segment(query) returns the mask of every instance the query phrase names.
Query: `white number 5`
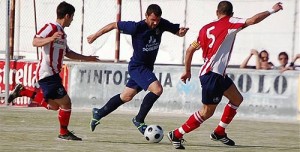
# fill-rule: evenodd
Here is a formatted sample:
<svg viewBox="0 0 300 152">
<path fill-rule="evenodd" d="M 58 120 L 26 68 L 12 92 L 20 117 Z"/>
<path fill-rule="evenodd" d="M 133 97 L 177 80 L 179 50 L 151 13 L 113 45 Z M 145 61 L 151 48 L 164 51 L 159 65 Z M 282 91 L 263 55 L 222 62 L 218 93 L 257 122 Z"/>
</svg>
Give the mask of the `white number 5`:
<svg viewBox="0 0 300 152">
<path fill-rule="evenodd" d="M 215 29 L 215 26 L 211 26 L 213 27 L 208 28 L 206 34 L 209 39 L 212 39 L 211 43 L 209 44 L 209 48 L 213 48 L 212 47 L 215 41 L 215 36 L 210 33 L 211 30 Z"/>
</svg>

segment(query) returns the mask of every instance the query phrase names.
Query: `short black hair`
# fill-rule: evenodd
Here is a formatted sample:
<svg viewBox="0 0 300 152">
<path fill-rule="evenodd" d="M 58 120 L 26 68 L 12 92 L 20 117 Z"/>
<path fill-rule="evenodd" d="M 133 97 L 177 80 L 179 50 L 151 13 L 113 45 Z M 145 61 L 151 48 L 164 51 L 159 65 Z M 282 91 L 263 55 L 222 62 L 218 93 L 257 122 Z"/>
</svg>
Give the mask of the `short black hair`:
<svg viewBox="0 0 300 152">
<path fill-rule="evenodd" d="M 155 4 L 150 4 L 152 5 L 149 5 L 146 11 L 146 13 L 148 16 L 152 14 L 153 13 L 155 14 L 153 15 L 160 17 L 162 15 L 162 11 L 159 5 Z"/>
<path fill-rule="evenodd" d="M 230 16 L 233 14 L 233 4 L 232 6 L 231 2 L 227 1 L 221 1 L 218 5 L 217 11 L 221 14 L 225 15 Z"/>
<path fill-rule="evenodd" d="M 281 56 L 283 55 L 287 57 L 287 60 L 289 58 L 287 53 L 285 52 L 280 52 L 278 56 L 278 60 L 280 57 Z"/>
<path fill-rule="evenodd" d="M 61 19 L 65 17 L 66 14 L 67 16 L 67 14 L 71 16 L 72 15 L 74 14 L 75 10 L 74 6 L 64 1 L 60 3 L 57 7 L 56 14 L 57 12 L 57 19 Z"/>
</svg>

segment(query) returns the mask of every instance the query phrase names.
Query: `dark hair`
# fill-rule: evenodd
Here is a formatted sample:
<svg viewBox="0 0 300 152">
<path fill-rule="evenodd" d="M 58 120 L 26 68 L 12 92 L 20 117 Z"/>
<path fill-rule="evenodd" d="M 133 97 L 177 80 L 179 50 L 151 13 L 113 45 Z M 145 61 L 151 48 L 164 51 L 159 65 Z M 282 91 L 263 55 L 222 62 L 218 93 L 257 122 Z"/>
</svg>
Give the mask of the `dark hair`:
<svg viewBox="0 0 300 152">
<path fill-rule="evenodd" d="M 153 15 L 160 17 L 162 15 L 162 11 L 159 5 L 155 4 L 150 4 L 152 5 L 149 5 L 146 11 L 146 13 L 148 16 L 152 14 L 153 13 L 155 14 Z"/>
<path fill-rule="evenodd" d="M 262 50 L 259 54 L 259 58 L 263 58 L 261 57 L 262 53 L 266 53 L 269 57 L 269 53 L 265 50 Z"/>
<path fill-rule="evenodd" d="M 287 53 L 285 52 L 280 52 L 278 56 L 278 60 L 280 57 L 281 56 L 283 55 L 287 57 L 287 60 L 289 58 Z"/>
<path fill-rule="evenodd" d="M 66 14 L 67 16 L 67 14 L 71 16 L 72 15 L 74 14 L 75 10 L 74 6 L 64 1 L 60 3 L 57 7 L 56 14 L 57 12 L 57 19 L 61 19 L 65 17 Z"/>
<path fill-rule="evenodd" d="M 233 14 L 233 4 L 232 6 L 231 2 L 227 1 L 221 1 L 218 5 L 217 11 L 221 14 L 225 15 L 230 16 Z"/>
</svg>

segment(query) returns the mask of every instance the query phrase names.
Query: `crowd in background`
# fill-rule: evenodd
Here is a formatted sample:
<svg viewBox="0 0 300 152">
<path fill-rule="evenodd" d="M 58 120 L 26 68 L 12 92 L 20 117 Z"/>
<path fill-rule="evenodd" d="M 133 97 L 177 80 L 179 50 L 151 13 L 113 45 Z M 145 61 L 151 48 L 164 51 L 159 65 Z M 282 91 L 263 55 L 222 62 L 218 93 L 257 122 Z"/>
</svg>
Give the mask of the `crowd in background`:
<svg viewBox="0 0 300 152">
<path fill-rule="evenodd" d="M 275 65 L 270 61 L 269 60 L 269 55 L 268 51 L 264 49 L 259 52 L 259 51 L 255 49 L 251 49 L 250 52 L 250 54 L 246 57 L 242 63 L 241 62 L 240 68 L 249 68 L 267 70 L 280 70 L 280 72 L 283 72 L 289 70 L 298 70 L 296 65 L 294 63 L 300 58 L 300 54 L 296 54 L 295 57 L 294 56 L 289 64 L 289 58 L 288 54 L 284 51 L 279 53 L 278 55 L 278 59 L 279 65 Z M 253 57 L 254 55 L 255 61 L 255 66 L 248 65 L 249 60 Z"/>
</svg>

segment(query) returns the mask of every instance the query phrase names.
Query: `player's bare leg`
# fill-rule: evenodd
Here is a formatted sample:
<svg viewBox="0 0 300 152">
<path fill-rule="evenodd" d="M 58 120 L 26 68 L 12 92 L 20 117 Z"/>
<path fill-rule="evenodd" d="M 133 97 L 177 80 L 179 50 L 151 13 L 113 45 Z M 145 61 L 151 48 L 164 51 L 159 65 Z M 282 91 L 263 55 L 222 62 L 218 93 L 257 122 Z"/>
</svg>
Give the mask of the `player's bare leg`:
<svg viewBox="0 0 300 152">
<path fill-rule="evenodd" d="M 192 114 L 184 124 L 182 124 L 182 126 L 170 132 L 169 131 L 168 137 L 175 149 L 185 149 L 185 147 L 183 145 L 183 140 L 184 142 L 183 135 L 192 131 L 198 128 L 203 122 L 211 117 L 214 113 L 217 106 L 218 105 L 213 104 L 209 105 L 204 104 L 199 111 L 196 112 Z"/>
<path fill-rule="evenodd" d="M 213 140 L 220 141 L 225 144 L 227 145 L 234 146 L 235 144 L 235 142 L 229 138 L 228 138 L 226 133 L 225 130 L 236 114 L 236 111 L 241 103 L 242 103 L 243 99 L 242 95 L 241 95 L 234 84 L 233 84 L 224 92 L 224 96 L 228 98 L 229 100 L 228 104 L 225 106 L 223 114 L 219 123 L 219 124 L 211 135 L 211 139 Z"/>
<path fill-rule="evenodd" d="M 71 106 L 71 101 L 69 96 L 67 95 L 66 94 L 63 98 L 59 99 L 52 100 L 48 100 L 48 103 L 54 108 L 58 108 L 59 106 L 58 114 L 58 118 L 60 125 L 60 133 L 58 136 L 58 138 L 65 140 L 82 140 L 82 139 L 76 136 L 71 132 L 68 129 L 68 127 L 70 119 L 72 109 Z"/>
</svg>

